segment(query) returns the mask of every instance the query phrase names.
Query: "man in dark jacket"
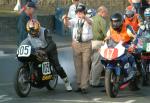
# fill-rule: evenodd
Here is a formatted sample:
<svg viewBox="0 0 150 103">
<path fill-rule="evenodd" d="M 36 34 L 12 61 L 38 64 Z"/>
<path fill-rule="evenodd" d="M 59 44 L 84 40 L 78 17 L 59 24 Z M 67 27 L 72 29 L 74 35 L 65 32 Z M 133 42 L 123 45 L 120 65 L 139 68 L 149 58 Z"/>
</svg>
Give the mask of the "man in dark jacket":
<svg viewBox="0 0 150 103">
<path fill-rule="evenodd" d="M 27 33 L 26 29 L 26 25 L 29 20 L 31 19 L 36 7 L 35 3 L 31 2 L 30 1 L 27 5 L 26 9 L 20 14 L 18 20 L 17 29 L 19 36 L 18 34 L 18 39 L 17 43 L 18 45 L 26 38 L 28 33 Z"/>
</svg>

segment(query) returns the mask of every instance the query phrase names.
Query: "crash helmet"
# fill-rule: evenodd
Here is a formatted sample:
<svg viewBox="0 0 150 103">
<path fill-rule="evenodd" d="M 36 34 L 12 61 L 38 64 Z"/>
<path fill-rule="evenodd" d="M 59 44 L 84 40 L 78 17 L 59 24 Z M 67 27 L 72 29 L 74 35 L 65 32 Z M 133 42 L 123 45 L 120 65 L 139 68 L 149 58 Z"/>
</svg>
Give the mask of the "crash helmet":
<svg viewBox="0 0 150 103">
<path fill-rule="evenodd" d="M 117 31 L 118 30 L 120 30 L 123 24 L 123 17 L 121 13 L 114 13 L 111 17 L 110 19 L 112 28 Z"/>
<path fill-rule="evenodd" d="M 150 31 L 150 8 L 147 8 L 144 13 L 145 20 L 145 24 L 146 30 Z"/>
<path fill-rule="evenodd" d="M 28 21 L 26 27 L 27 31 L 32 37 L 36 37 L 38 34 L 40 30 L 40 26 L 41 28 L 39 21 L 35 19 L 32 19 Z"/>
<path fill-rule="evenodd" d="M 125 14 L 126 17 L 130 20 L 132 20 L 135 14 L 136 13 L 132 10 L 130 10 L 126 9 Z"/>
<path fill-rule="evenodd" d="M 145 9 L 144 13 L 145 21 L 150 22 L 150 8 L 146 8 L 148 9 Z"/>
</svg>

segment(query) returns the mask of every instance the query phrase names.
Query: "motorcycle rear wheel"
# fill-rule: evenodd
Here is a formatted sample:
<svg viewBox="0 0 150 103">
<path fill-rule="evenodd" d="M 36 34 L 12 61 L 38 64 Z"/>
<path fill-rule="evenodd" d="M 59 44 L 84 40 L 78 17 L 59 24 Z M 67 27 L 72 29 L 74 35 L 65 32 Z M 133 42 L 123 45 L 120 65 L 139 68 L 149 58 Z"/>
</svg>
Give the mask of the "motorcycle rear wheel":
<svg viewBox="0 0 150 103">
<path fill-rule="evenodd" d="M 49 81 L 46 87 L 48 90 L 54 90 L 56 87 L 58 83 L 58 76 L 56 72 L 56 71 L 53 66 L 51 66 L 51 70 L 53 78 L 53 79 Z"/>
</svg>

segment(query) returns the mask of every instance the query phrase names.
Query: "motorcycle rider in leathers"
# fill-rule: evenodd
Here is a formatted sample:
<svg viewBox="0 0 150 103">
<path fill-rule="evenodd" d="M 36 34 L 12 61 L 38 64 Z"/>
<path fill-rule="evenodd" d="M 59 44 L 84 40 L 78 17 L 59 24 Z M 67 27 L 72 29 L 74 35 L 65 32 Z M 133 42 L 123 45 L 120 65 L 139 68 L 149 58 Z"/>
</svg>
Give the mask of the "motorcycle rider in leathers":
<svg viewBox="0 0 150 103">
<path fill-rule="evenodd" d="M 27 38 L 23 41 L 22 40 L 21 46 L 22 44 L 31 45 L 32 48 L 39 49 L 39 48 L 46 51 L 47 55 L 48 55 L 49 61 L 53 66 L 57 73 L 61 78 L 64 81 L 65 85 L 67 91 L 72 91 L 72 88 L 69 81 L 66 73 L 62 67 L 61 66 L 59 62 L 58 57 L 57 48 L 55 42 L 53 41 L 51 35 L 49 38 L 47 34 L 48 34 L 48 30 L 45 28 L 41 27 L 39 22 L 37 20 L 33 19 L 29 20 L 26 26 L 26 27 L 28 34 Z"/>
<path fill-rule="evenodd" d="M 123 15 L 119 13 L 115 13 L 111 16 L 110 21 L 111 19 L 111 25 L 107 33 L 107 38 L 106 36 L 105 40 L 109 40 L 108 39 L 113 41 L 114 43 L 118 43 L 122 41 L 124 46 L 126 47 L 124 48 L 128 48 L 127 49 L 131 47 L 132 37 L 133 39 L 137 37 L 135 36 L 136 34 L 130 25 L 126 25 L 123 18 Z M 128 58 L 129 62 L 130 63 L 132 68 L 131 71 L 133 71 L 129 73 L 130 78 L 131 77 L 135 77 L 136 75 L 136 71 L 137 71 L 135 60 L 133 56 L 129 53 L 128 52 L 126 57 Z M 133 91 L 139 90 L 139 89 L 136 82 L 136 77 L 134 80 L 134 81 L 131 82 L 129 86 L 132 88 L 129 88 Z M 113 44 L 112 42 L 111 44 Z M 124 59 L 126 59 L 125 57 Z"/>
<path fill-rule="evenodd" d="M 144 14 L 145 21 L 144 21 L 143 25 L 141 25 L 137 34 L 136 45 L 138 42 L 138 38 L 141 38 L 139 37 L 150 35 L 150 8 L 146 8 L 148 9 L 145 9 Z M 145 86 L 149 85 L 148 84 L 147 78 L 146 80 L 145 78 L 142 85 Z M 140 54 L 142 50 L 138 48 L 137 51 L 139 54 Z M 143 75 L 144 75 L 144 74 L 143 73 Z"/>
</svg>

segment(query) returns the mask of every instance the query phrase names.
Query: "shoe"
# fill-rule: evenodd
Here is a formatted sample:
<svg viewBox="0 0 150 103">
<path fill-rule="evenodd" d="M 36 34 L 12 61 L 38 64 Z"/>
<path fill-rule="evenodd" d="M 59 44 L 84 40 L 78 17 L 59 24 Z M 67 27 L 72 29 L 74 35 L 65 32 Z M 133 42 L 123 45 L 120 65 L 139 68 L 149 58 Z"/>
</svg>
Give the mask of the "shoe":
<svg viewBox="0 0 150 103">
<path fill-rule="evenodd" d="M 129 90 L 133 91 L 139 91 L 141 89 L 139 87 L 135 87 Z"/>
<path fill-rule="evenodd" d="M 104 87 L 104 85 L 100 84 L 98 85 L 91 85 L 92 88 L 95 88 Z"/>
<path fill-rule="evenodd" d="M 147 80 L 143 80 L 142 86 L 149 86 L 149 84 Z"/>
<path fill-rule="evenodd" d="M 141 85 L 145 87 L 148 86 L 150 85 L 146 82 L 145 82 Z"/>
<path fill-rule="evenodd" d="M 70 84 L 71 83 L 65 83 L 66 90 L 69 92 L 73 91 L 72 90 L 72 88 Z"/>
<path fill-rule="evenodd" d="M 72 91 L 72 88 L 70 83 L 67 78 L 62 79 L 64 80 L 65 86 L 67 91 L 70 92 Z"/>
<path fill-rule="evenodd" d="M 81 88 L 79 88 L 74 91 L 76 92 L 81 92 Z"/>
<path fill-rule="evenodd" d="M 101 91 L 101 92 L 106 93 L 106 90 L 104 89 L 102 90 Z"/>
<path fill-rule="evenodd" d="M 81 93 L 83 94 L 87 94 L 88 93 L 87 89 L 81 89 Z"/>
</svg>

